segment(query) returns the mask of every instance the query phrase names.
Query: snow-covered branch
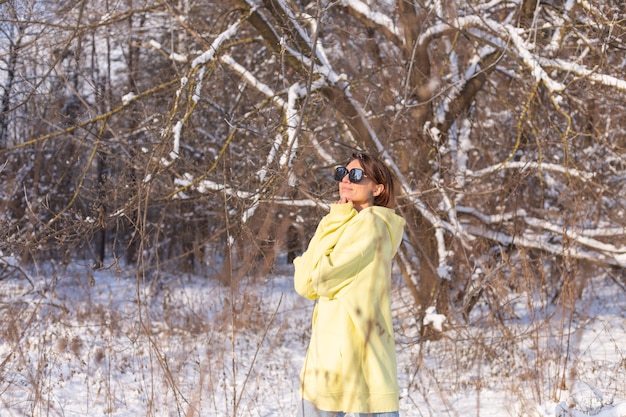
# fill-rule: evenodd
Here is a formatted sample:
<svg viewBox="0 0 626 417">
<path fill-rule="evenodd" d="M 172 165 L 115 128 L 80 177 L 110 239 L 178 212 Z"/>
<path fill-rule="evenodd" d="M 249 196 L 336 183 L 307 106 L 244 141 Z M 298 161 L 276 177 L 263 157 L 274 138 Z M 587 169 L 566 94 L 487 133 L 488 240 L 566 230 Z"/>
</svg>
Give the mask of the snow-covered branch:
<svg viewBox="0 0 626 417">
<path fill-rule="evenodd" d="M 598 73 L 596 69 L 589 69 L 579 64 L 561 59 L 551 59 L 538 57 L 538 62 L 543 66 L 554 70 L 558 70 L 567 73 L 574 74 L 590 81 L 626 92 L 626 79 L 622 79 L 606 74 Z"/>
<path fill-rule="evenodd" d="M 535 79 L 544 83 L 550 92 L 558 92 L 564 90 L 565 86 L 551 78 L 540 64 L 536 55 L 530 52 L 533 46 L 528 44 L 520 35 L 520 29 L 509 24 L 502 24 L 493 20 L 484 17 L 472 15 L 458 18 L 454 20 L 452 24 L 442 23 L 434 25 L 424 32 L 419 38 L 419 42 L 423 44 L 429 42 L 434 38 L 440 36 L 454 28 L 458 30 L 466 30 L 472 28 L 476 28 L 490 32 L 488 36 L 495 45 L 505 48 L 512 44 L 518 55 L 531 71 Z"/>
<path fill-rule="evenodd" d="M 235 36 L 241 25 L 241 21 L 237 21 L 231 25 L 223 32 L 218 35 L 211 44 L 207 50 L 192 61 L 191 68 L 193 69 L 197 67 L 205 64 L 213 59 L 215 55 L 218 51 L 223 43 L 224 43 L 229 39 Z"/>
<path fill-rule="evenodd" d="M 229 196 L 244 200 L 248 200 L 255 203 L 255 204 L 269 202 L 286 206 L 301 207 L 320 207 L 329 208 L 329 203 L 320 200 L 308 199 L 294 199 L 283 197 L 273 197 L 270 199 L 259 198 L 258 193 L 240 190 L 235 187 L 228 186 L 206 179 L 199 181 L 195 181 L 191 174 L 186 173 L 182 178 L 178 178 L 174 180 L 174 184 L 184 189 L 192 190 L 201 194 L 205 194 L 224 193 Z M 183 192 L 180 192 L 173 197 L 176 199 L 186 199 L 190 197 Z"/>
<path fill-rule="evenodd" d="M 195 77 L 195 86 L 192 95 L 192 102 L 191 107 L 187 109 L 183 117 L 172 123 L 173 127 L 169 127 L 163 130 L 162 135 L 162 139 L 168 138 L 171 132 L 173 136 L 172 150 L 169 154 L 169 159 L 165 158 L 161 158 L 159 162 L 162 167 L 169 167 L 178 159 L 184 125 L 187 119 L 191 116 L 193 109 L 200 99 L 202 95 L 202 89 L 206 72 L 205 65 L 213 60 L 217 52 L 223 43 L 237 34 L 242 21 L 237 21 L 231 25 L 223 32 L 219 34 L 209 47 L 210 48 L 192 61 L 190 71 Z M 176 99 L 174 105 L 173 116 L 177 113 L 180 99 L 184 90 L 191 87 L 189 76 L 181 77 L 180 86 L 176 93 Z M 159 43 L 152 41 L 151 44 L 157 51 L 163 49 Z M 150 181 L 152 177 L 149 172 L 144 178 L 144 182 Z"/>
<path fill-rule="evenodd" d="M 611 265 L 626 266 L 626 247 L 599 241 L 591 236 L 603 236 L 608 237 L 615 236 L 624 237 L 626 229 L 622 228 L 606 228 L 573 230 L 562 225 L 555 224 L 547 220 L 529 216 L 523 208 L 516 211 L 497 215 L 491 215 L 483 213 L 472 207 L 458 206 L 456 209 L 458 213 L 470 215 L 479 219 L 484 226 L 466 225 L 465 229 L 467 233 L 488 238 L 504 245 L 515 244 L 521 246 L 541 249 L 557 255 L 562 255 L 565 250 L 577 258 Z M 521 234 L 512 236 L 504 232 L 490 229 L 490 225 L 500 225 L 514 220 L 518 222 L 524 222 L 527 226 Z M 569 243 L 566 249 L 562 242 L 565 238 Z"/>
<path fill-rule="evenodd" d="M 547 68 L 577 75 L 582 78 L 624 91 L 626 91 L 626 80 L 598 72 L 597 68 L 591 69 L 577 63 L 562 59 L 552 59 L 541 56 L 535 45 L 522 37 L 520 29 L 509 24 L 503 24 L 481 16 L 472 15 L 458 18 L 450 24 L 443 22 L 432 26 L 422 33 L 418 41 L 422 44 L 428 43 L 433 39 L 441 36 L 452 29 L 465 30 L 475 28 L 489 32 L 488 36 L 493 44 L 509 50 L 511 45 L 518 55 L 530 70 L 536 81 L 542 82 L 551 93 L 561 92 L 567 88 L 564 84 L 553 79 L 547 72 Z"/>
<path fill-rule="evenodd" d="M 228 195 L 242 199 L 253 199 L 256 193 L 245 191 L 214 182 L 206 179 L 199 181 L 195 181 L 191 174 L 186 173 L 182 178 L 177 178 L 174 180 L 174 184 L 183 188 L 193 190 L 201 194 L 208 194 L 214 192 L 224 192 Z M 173 198 L 184 199 L 189 198 L 184 192 L 180 192 Z"/>
<path fill-rule="evenodd" d="M 602 251 L 594 250 L 594 248 L 584 249 L 579 246 L 575 246 L 571 245 L 566 247 L 560 242 L 551 242 L 552 236 L 548 233 L 536 233 L 528 231 L 521 235 L 512 236 L 502 231 L 497 231 L 489 229 L 485 227 L 473 226 L 468 226 L 466 230 L 470 234 L 483 237 L 493 241 L 498 242 L 503 245 L 516 245 L 521 247 L 537 249 L 559 256 L 568 255 L 576 259 L 584 260 L 596 264 L 602 264 L 621 267 L 626 267 L 626 253 L 607 253 Z"/>
<path fill-rule="evenodd" d="M 240 76 L 247 84 L 273 101 L 278 108 L 282 109 L 286 107 L 286 102 L 273 90 L 266 84 L 257 79 L 252 73 L 233 59 L 228 53 L 220 57 L 220 61 L 229 67 L 234 72 Z"/>
<path fill-rule="evenodd" d="M 490 166 L 477 171 L 466 170 L 465 177 L 480 178 L 505 169 L 517 169 L 523 171 L 531 170 L 532 169 L 542 171 L 550 171 L 560 173 L 586 181 L 590 180 L 594 177 L 594 173 L 583 171 L 557 164 L 531 161 L 513 161 L 509 160 L 502 163 Z"/>
<path fill-rule="evenodd" d="M 400 45 L 402 42 L 402 34 L 400 29 L 390 17 L 383 13 L 372 11 L 370 6 L 359 0 L 341 0 L 341 5 L 345 7 L 353 14 L 363 21 L 368 22 L 368 26 L 372 26 L 378 28 L 389 39 L 395 44 Z"/>
</svg>

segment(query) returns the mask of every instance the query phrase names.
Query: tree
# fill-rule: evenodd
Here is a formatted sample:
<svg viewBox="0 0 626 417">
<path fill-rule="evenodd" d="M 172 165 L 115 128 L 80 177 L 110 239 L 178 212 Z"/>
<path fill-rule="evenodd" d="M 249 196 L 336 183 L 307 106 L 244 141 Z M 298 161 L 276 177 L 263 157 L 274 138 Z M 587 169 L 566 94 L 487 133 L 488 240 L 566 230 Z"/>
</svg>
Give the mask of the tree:
<svg viewBox="0 0 626 417">
<path fill-rule="evenodd" d="M 63 202 L 46 215 L 55 220 L 84 196 L 86 207 L 106 207 L 98 227 L 90 227 L 83 238 L 105 228 L 119 246 L 137 249 L 130 258 L 159 270 L 169 261 L 197 268 L 209 259 L 221 260 L 211 271 L 229 283 L 251 273 L 266 274 L 288 241 L 306 242 L 326 203 L 334 200 L 330 170 L 355 148 L 383 156 L 394 172 L 402 189 L 398 209 L 407 220 L 406 238 L 397 261 L 412 292 L 419 323 L 430 306 L 445 314 L 451 307 L 467 315 L 480 299 L 500 310 L 507 290 L 530 283 L 549 300 L 572 301 L 592 274 L 619 273 L 626 263 L 624 235 L 624 116 L 609 109 L 624 107 L 624 7 L 618 2 L 579 1 L 453 2 L 424 1 L 366 2 L 351 0 L 304 2 L 289 0 L 234 0 L 221 2 L 126 5 L 124 9 L 92 4 L 88 22 L 80 8 L 73 9 L 74 23 L 65 34 L 77 57 L 85 57 L 85 34 L 91 34 L 91 46 L 105 39 L 111 47 L 107 65 L 101 64 L 102 52 L 96 48 L 94 68 L 119 68 L 126 78 L 106 77 L 107 104 L 100 104 L 79 85 L 87 68 L 80 69 L 75 88 L 87 113 L 70 127 L 35 134 L 19 149 L 8 147 L 2 154 L 26 155 L 36 143 L 56 143 L 74 131 L 89 131 L 82 155 L 106 155 L 107 183 L 98 183 L 89 156 L 75 165 L 86 175 L 70 196 L 49 192 L 48 196 Z M 73 226 L 85 228 L 87 213 L 58 227 L 55 241 Z M 25 209 L 6 222 L 14 231 L 30 222 Z M 18 58 L 30 56 L 34 51 L 21 49 Z M 61 172 L 46 176 L 53 184 Z M 29 241 L 23 233 L 11 239 Z M 3 111 L 5 121 L 16 113 Z M 40 225 L 48 231 L 50 219 Z"/>
<path fill-rule="evenodd" d="M 288 1 L 234 2 L 247 26 L 237 20 L 214 41 L 204 61 L 194 60 L 195 65 L 220 61 L 255 89 L 284 108 L 286 135 L 280 145 L 286 155 L 316 153 L 322 165 L 330 164 L 337 152 L 337 142 L 384 155 L 400 180 L 404 197 L 401 211 L 410 220 L 401 260 L 408 284 L 413 286 L 417 304 L 422 311 L 433 304 L 445 312 L 452 282 L 455 295 L 470 310 L 473 297 L 491 287 L 489 280 L 506 265 L 512 270 L 521 261 L 525 270 L 551 282 L 550 291 L 557 291 L 562 282 L 580 289 L 577 261 L 619 268 L 625 263 L 620 214 L 624 203 L 619 193 L 606 193 L 606 183 L 624 168 L 596 170 L 602 159 L 592 155 L 598 149 L 618 156 L 621 148 L 606 141 L 613 132 L 613 118 L 588 104 L 602 102 L 607 106 L 623 104 L 624 81 L 621 75 L 624 64 L 617 59 L 623 47 L 623 27 L 617 4 L 568 3 L 562 6 L 532 2 L 490 5 L 472 4 L 385 4 L 374 10 L 358 0 L 301 6 Z M 283 159 L 283 174 L 303 172 L 297 157 Z M 264 43 L 232 41 L 243 38 L 250 25 L 263 39 Z M 254 63 L 239 64 L 237 56 L 258 58 Z M 278 74 L 283 86 L 268 86 Z M 594 212 L 594 221 L 589 223 L 588 212 Z M 287 94 L 286 103 L 275 99 Z M 508 279 L 515 286 L 517 274 Z M 546 272 L 544 262 L 553 264 Z"/>
</svg>

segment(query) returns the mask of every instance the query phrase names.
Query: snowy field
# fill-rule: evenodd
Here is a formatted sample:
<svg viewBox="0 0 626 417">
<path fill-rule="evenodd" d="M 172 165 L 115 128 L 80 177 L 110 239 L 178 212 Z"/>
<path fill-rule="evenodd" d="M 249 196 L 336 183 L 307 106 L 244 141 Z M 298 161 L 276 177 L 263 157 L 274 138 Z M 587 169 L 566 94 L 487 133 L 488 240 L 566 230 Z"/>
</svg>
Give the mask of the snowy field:
<svg viewBox="0 0 626 417">
<path fill-rule="evenodd" d="M 47 265 L 23 274 L 16 271 L 0 280 L 0 416 L 186 416 L 293 416 L 296 405 L 298 375 L 309 338 L 312 303 L 297 296 L 293 290 L 289 266 L 262 282 L 244 282 L 236 292 L 204 276 L 161 276 L 157 279 L 138 278 L 130 268 L 112 268 L 97 272 L 75 265 L 66 269 Z M 444 321 L 446 331 L 439 341 L 426 341 L 418 339 L 410 294 L 397 276 L 394 300 L 398 346 L 402 416 L 578 416 L 626 417 L 626 288 L 623 282 L 603 276 L 590 280 L 572 315 L 544 300 L 530 299 L 523 294 L 511 294 L 501 318 L 479 303 L 467 322 Z"/>
</svg>

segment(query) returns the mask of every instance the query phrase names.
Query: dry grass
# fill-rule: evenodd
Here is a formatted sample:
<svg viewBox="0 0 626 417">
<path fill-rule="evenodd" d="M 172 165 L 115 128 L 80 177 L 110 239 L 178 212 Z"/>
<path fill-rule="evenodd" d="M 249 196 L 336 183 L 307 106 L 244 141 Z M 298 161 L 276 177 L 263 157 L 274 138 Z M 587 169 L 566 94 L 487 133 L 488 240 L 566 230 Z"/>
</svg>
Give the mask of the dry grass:
<svg viewBox="0 0 626 417">
<path fill-rule="evenodd" d="M 19 277 L 4 279 L 0 307 L 0 416 L 76 416 L 87 415 L 134 416 L 291 416 L 296 405 L 298 372 L 308 339 L 311 306 L 294 296 L 288 274 L 262 283 L 250 283 L 236 291 L 204 278 L 176 276 L 155 283 L 137 284 L 131 271 L 93 273 L 80 269 L 64 271 L 48 268 L 29 284 Z M 625 317 L 618 312 L 625 298 L 609 288 L 610 281 L 599 278 L 589 281 L 582 298 L 572 303 L 552 304 L 525 296 L 523 291 L 498 293 L 499 311 L 492 310 L 493 299 L 478 302 L 467 322 L 449 316 L 444 336 L 437 341 L 419 339 L 410 296 L 401 286 L 395 293 L 400 376 L 402 389 L 401 412 L 408 416 L 459 416 L 474 415 L 551 416 L 559 403 L 590 415 L 626 397 Z"/>
</svg>

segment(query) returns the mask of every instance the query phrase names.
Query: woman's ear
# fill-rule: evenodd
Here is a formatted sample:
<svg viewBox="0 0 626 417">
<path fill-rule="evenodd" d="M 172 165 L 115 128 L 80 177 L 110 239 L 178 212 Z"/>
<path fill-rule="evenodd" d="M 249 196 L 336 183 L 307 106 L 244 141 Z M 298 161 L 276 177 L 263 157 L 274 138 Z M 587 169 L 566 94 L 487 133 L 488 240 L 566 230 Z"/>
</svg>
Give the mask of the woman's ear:
<svg viewBox="0 0 626 417">
<path fill-rule="evenodd" d="M 384 190 L 384 185 L 382 184 L 377 184 L 374 190 L 373 195 L 375 197 L 379 196 Z"/>
</svg>

